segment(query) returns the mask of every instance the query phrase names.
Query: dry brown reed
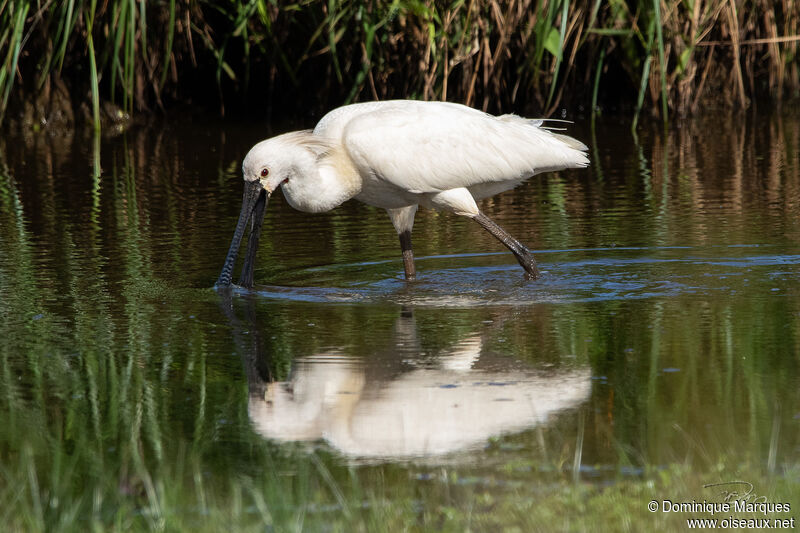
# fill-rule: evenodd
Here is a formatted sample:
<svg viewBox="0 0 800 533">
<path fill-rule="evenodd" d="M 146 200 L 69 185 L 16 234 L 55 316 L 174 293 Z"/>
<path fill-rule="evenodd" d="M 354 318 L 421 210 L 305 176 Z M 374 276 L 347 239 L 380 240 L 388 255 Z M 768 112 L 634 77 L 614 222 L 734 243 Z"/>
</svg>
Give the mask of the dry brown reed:
<svg viewBox="0 0 800 533">
<path fill-rule="evenodd" d="M 795 0 L 599 0 L 572 2 L 565 0 L 346 1 L 342 0 L 249 1 L 218 4 L 202 0 L 170 0 L 158 3 L 131 0 L 71 1 L 61 2 L 3 1 L 0 11 L 0 114 L 11 95 L 19 106 L 40 96 L 46 87 L 65 87 L 74 108 L 91 99 L 83 111 L 99 124 L 100 100 L 112 101 L 128 113 L 159 108 L 174 102 L 216 102 L 223 114 L 227 108 L 273 110 L 305 108 L 317 111 L 348 101 L 403 97 L 456 100 L 487 110 L 513 110 L 551 115 L 561 108 L 596 105 L 664 114 L 689 114 L 712 105 L 744 109 L 763 96 L 778 101 L 800 95 L 800 3 Z"/>
</svg>

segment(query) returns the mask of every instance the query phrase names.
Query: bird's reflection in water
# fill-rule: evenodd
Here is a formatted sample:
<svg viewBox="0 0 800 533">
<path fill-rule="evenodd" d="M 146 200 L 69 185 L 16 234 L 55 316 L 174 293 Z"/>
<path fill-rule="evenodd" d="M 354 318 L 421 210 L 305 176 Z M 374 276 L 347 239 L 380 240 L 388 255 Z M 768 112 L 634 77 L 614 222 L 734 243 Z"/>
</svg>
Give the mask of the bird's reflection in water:
<svg viewBox="0 0 800 533">
<path fill-rule="evenodd" d="M 250 392 L 248 410 L 254 429 L 264 437 L 282 442 L 324 440 L 344 455 L 355 458 L 409 459 L 440 455 L 482 447 L 491 437 L 525 430 L 544 423 L 555 413 L 579 406 L 591 394 L 589 367 L 541 371 L 533 368 L 493 371 L 478 368 L 485 340 L 498 325 L 480 324 L 488 330 L 468 335 L 447 349 L 421 357 L 413 311 L 404 309 L 396 321 L 389 349 L 390 357 L 380 354 L 369 358 L 353 357 L 339 350 L 332 350 L 294 359 L 290 382 L 271 382 L 262 370 L 270 366 L 259 351 L 257 335 L 250 336 L 250 352 L 245 358 Z M 244 316 L 254 317 L 252 307 Z"/>
</svg>

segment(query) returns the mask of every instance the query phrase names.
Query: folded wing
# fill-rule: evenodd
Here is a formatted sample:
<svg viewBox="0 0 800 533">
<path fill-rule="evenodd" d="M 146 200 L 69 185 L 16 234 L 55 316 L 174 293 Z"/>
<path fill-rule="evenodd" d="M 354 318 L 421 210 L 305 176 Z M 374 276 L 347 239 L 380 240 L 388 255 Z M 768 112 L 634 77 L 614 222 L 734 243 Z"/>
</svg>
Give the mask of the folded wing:
<svg viewBox="0 0 800 533">
<path fill-rule="evenodd" d="M 413 193 L 430 193 L 461 187 L 503 189 L 502 183 L 516 184 L 535 174 L 568 168 L 586 167 L 589 162 L 584 144 L 568 136 L 551 132 L 541 126 L 542 121 L 526 119 L 515 115 L 492 116 L 462 105 L 438 102 L 418 102 L 402 101 L 383 105 L 367 112 L 358 114 L 348 121 L 342 132 L 342 141 L 348 154 L 362 175 L 370 175 Z"/>
</svg>

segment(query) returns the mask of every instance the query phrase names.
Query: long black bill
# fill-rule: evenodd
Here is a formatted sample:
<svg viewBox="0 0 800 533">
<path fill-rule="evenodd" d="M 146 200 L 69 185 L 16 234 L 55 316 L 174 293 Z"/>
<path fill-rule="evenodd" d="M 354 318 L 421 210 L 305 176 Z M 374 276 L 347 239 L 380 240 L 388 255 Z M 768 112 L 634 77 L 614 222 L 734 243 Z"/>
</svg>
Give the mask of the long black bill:
<svg viewBox="0 0 800 533">
<path fill-rule="evenodd" d="M 252 287 L 255 258 L 266 206 L 268 199 L 268 194 L 259 181 L 245 182 L 241 211 L 232 241 L 221 272 L 215 286 L 219 288 L 230 287 L 232 279 L 233 270 L 241 241 L 248 220 L 252 217 L 253 221 L 245 260 L 239 284 L 247 288 Z"/>
<path fill-rule="evenodd" d="M 257 200 L 252 213 L 251 224 L 251 229 L 246 254 L 239 281 L 239 285 L 246 288 L 251 288 L 254 280 L 254 273 L 255 261 L 267 202 L 269 197 L 266 191 L 262 191 Z"/>
</svg>

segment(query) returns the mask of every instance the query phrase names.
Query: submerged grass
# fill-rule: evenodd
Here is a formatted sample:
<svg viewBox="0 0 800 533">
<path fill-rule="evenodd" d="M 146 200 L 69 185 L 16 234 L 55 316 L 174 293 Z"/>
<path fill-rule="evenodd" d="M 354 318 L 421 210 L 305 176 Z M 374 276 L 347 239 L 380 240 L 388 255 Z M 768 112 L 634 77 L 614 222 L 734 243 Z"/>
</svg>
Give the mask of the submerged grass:
<svg viewBox="0 0 800 533">
<path fill-rule="evenodd" d="M 76 108 L 91 93 L 92 105 L 83 111 L 96 126 L 102 117 L 98 98 L 116 103 L 127 113 L 164 106 L 165 102 L 216 101 L 221 111 L 250 105 L 270 112 L 287 104 L 322 109 L 343 102 L 376 98 L 406 97 L 455 100 L 488 110 L 512 109 L 548 114 L 565 105 L 619 105 L 666 116 L 668 112 L 690 113 L 707 101 L 743 108 L 756 98 L 768 96 L 776 100 L 800 94 L 800 5 L 792 0 L 739 2 L 727 0 L 622 0 L 571 2 L 564 0 L 343 1 L 325 0 L 219 2 L 179 0 L 148 2 L 134 0 L 39 2 L 11 0 L 0 3 L 0 116 L 8 111 L 9 94 L 17 93 L 16 106 L 44 94 L 46 106 L 53 85 L 65 84 Z M 32 114 L 47 120 L 47 109 Z M 25 114 L 25 109 L 10 109 L 12 115 Z"/>
</svg>

